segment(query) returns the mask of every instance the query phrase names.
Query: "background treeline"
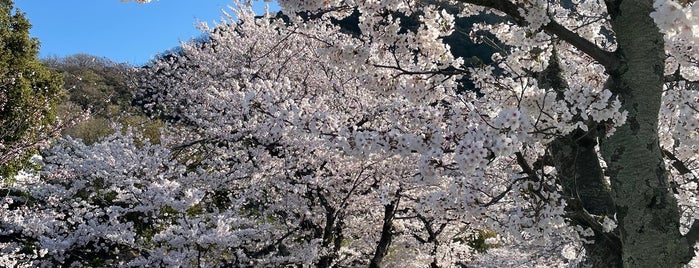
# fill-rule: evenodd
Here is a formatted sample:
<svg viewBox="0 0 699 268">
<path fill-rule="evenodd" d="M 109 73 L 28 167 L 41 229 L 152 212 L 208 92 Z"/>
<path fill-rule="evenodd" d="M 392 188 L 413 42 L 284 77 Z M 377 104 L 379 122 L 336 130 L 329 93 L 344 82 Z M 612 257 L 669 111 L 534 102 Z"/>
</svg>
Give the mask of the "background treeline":
<svg viewBox="0 0 699 268">
<path fill-rule="evenodd" d="M 62 76 L 66 94 L 57 108 L 59 115 L 64 118 L 74 118 L 86 115 L 85 119 L 62 131 L 63 136 L 68 136 L 81 139 L 87 144 L 91 144 L 103 137 L 114 133 L 116 127 L 126 128 L 131 127 L 136 129 L 152 142 L 159 142 L 159 129 L 164 124 L 157 120 L 150 120 L 139 108 L 132 105 L 134 88 L 131 82 L 134 67 L 124 63 L 116 63 L 106 58 L 83 54 L 77 54 L 61 58 L 57 57 L 42 59 L 43 63 Z"/>
</svg>

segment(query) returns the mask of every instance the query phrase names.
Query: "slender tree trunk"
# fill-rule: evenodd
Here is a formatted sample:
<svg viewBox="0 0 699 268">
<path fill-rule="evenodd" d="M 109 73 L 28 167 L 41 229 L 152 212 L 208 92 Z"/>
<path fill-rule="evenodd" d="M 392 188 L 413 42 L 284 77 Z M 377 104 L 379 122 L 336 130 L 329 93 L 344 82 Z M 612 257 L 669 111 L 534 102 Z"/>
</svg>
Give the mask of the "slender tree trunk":
<svg viewBox="0 0 699 268">
<path fill-rule="evenodd" d="M 328 202 L 328 200 L 321 193 L 320 188 L 317 188 L 316 191 L 318 195 L 318 199 L 325 211 L 326 220 L 325 221 L 325 225 L 323 229 L 322 242 L 321 246 L 331 250 L 320 258 L 316 267 L 323 268 L 332 267 L 338 255 L 342 242 L 343 238 L 344 219 L 342 214 Z"/>
<path fill-rule="evenodd" d="M 384 215 L 382 228 L 380 240 L 379 240 L 373 257 L 371 260 L 369 267 L 372 268 L 376 268 L 380 267 L 381 262 L 388 252 L 388 250 L 393 238 L 393 219 L 397 209 L 399 200 L 397 197 L 397 199 L 384 206 Z"/>
<path fill-rule="evenodd" d="M 665 56 L 663 38 L 649 14 L 653 10 L 652 6 L 653 0 L 606 0 L 618 44 L 617 56 L 623 61 L 619 70 L 611 70 L 611 89 L 621 98 L 623 110 L 629 111 L 626 123 L 617 129 L 616 133 L 601 143 L 603 156 L 608 165 L 608 171 L 611 181 L 612 195 L 616 208 L 622 246 L 622 259 L 624 267 L 680 267 L 692 257 L 691 247 L 679 231 L 679 219 L 680 215 L 677 202 L 668 186 L 668 176 L 659 146 L 658 133 L 658 116 L 661 100 Z"/>
</svg>

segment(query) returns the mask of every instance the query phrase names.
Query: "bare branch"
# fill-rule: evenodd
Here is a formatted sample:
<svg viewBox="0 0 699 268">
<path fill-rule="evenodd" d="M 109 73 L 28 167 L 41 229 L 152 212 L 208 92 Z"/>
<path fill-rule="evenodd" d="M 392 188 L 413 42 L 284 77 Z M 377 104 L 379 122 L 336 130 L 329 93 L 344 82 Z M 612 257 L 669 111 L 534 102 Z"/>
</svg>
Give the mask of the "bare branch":
<svg viewBox="0 0 699 268">
<path fill-rule="evenodd" d="M 515 184 L 521 181 L 532 179 L 529 177 L 521 177 L 523 178 L 518 178 L 512 181 L 508 186 L 505 191 L 501 192 L 501 193 L 494 197 L 488 202 L 484 204 L 481 205 L 481 207 L 487 207 L 494 204 L 498 202 L 508 194 L 512 189 Z"/>
</svg>

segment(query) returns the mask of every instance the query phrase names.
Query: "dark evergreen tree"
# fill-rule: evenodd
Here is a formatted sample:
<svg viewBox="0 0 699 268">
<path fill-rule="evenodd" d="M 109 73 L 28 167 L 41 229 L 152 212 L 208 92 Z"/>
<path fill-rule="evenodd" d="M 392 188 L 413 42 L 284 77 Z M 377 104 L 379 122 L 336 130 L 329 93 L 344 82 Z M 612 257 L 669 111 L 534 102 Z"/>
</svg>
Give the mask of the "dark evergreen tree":
<svg viewBox="0 0 699 268">
<path fill-rule="evenodd" d="M 13 8 L 13 0 L 0 0 L 0 174 L 6 176 L 15 172 L 25 164 L 28 156 L 35 152 L 38 147 L 47 143 L 49 139 L 59 132 L 55 115 L 54 109 L 62 94 L 62 81 L 61 77 L 44 66 L 37 59 L 39 44 L 38 39 L 30 37 L 29 32 L 31 25 L 23 13 Z"/>
</svg>

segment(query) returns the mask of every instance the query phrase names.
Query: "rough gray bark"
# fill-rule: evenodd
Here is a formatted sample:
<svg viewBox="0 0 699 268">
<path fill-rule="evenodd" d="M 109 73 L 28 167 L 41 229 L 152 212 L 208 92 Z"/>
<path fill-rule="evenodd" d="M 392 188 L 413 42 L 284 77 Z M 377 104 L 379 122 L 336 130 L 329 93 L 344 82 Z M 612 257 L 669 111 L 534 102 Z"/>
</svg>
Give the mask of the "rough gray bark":
<svg viewBox="0 0 699 268">
<path fill-rule="evenodd" d="M 604 175 L 594 148 L 596 144 L 596 134 L 594 130 L 587 132 L 578 130 L 566 136 L 556 139 L 550 146 L 550 150 L 552 161 L 558 172 L 565 194 L 573 199 L 579 200 L 583 209 L 592 214 L 599 215 L 607 215 L 612 216 L 615 211 L 612 199 L 610 193 L 610 187 L 604 178 Z"/>
<path fill-rule="evenodd" d="M 649 15 L 652 10 L 652 0 L 608 0 L 607 4 L 613 29 L 616 35 L 618 44 L 617 56 L 621 61 L 621 67 L 610 71 L 611 89 L 620 96 L 624 110 L 628 111 L 628 118 L 625 124 L 617 129 L 616 133 L 602 142 L 601 147 L 603 156 L 609 167 L 608 171 L 611 181 L 612 195 L 616 208 L 622 246 L 622 259 L 624 267 L 680 267 L 690 259 L 693 253 L 687 241 L 679 232 L 679 210 L 675 199 L 668 186 L 668 176 L 659 146 L 657 128 L 663 81 L 663 73 L 665 56 L 663 38 Z"/>
<path fill-rule="evenodd" d="M 594 267 L 622 267 L 621 248 L 621 242 L 615 233 L 606 233 L 596 219 L 590 214 L 613 217 L 615 210 L 611 197 L 609 186 L 606 182 L 595 151 L 594 133 L 584 133 L 580 130 L 569 135 L 555 139 L 549 148 L 554 166 L 556 167 L 563 190 L 568 203 L 566 210 L 572 223 L 586 228 L 590 228 L 595 232 L 593 244 L 584 244 L 586 255 L 585 264 Z"/>
<path fill-rule="evenodd" d="M 613 217 L 615 209 L 611 194 L 610 186 L 605 179 L 595 148 L 597 142 L 598 134 L 591 122 L 588 133 L 579 129 L 568 135 L 556 138 L 549 146 L 550 162 L 556 168 L 564 196 L 568 204 L 566 208 L 567 214 L 572 223 L 587 228 L 591 228 L 595 233 L 593 244 L 584 244 L 586 255 L 585 265 L 592 265 L 592 267 L 621 267 L 621 245 L 618 236 L 613 233 L 605 233 L 603 229 L 598 222 L 591 214 Z M 548 67 L 536 77 L 540 88 L 552 88 L 558 92 L 558 98 L 563 98 L 563 92 L 569 87 L 562 75 L 559 63 L 559 59 L 554 51 Z"/>
</svg>

